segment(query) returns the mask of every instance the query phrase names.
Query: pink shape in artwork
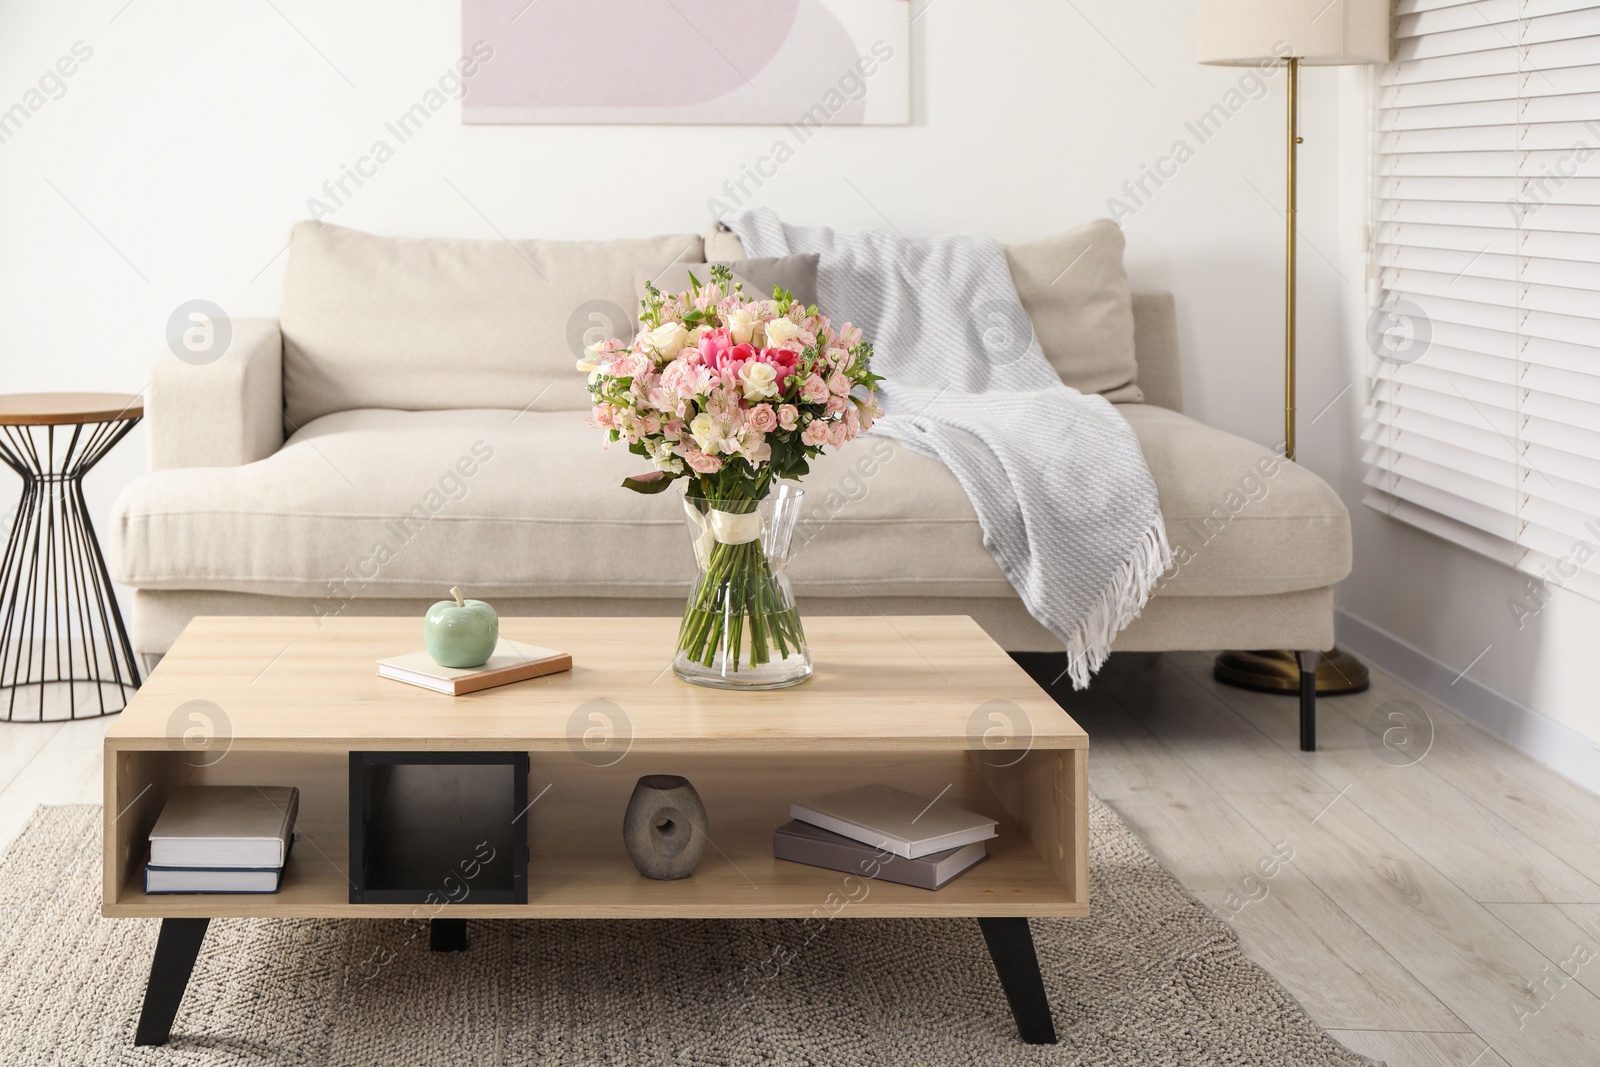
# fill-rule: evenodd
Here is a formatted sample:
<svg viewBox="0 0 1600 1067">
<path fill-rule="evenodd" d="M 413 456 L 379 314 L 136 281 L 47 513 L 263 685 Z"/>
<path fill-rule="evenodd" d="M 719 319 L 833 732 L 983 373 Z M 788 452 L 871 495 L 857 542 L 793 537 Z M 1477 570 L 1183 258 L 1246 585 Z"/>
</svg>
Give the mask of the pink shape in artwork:
<svg viewBox="0 0 1600 1067">
<path fill-rule="evenodd" d="M 772 61 L 792 31 L 800 0 L 537 0 L 523 9 L 524 0 L 464 0 L 465 39 L 491 41 L 496 54 L 471 81 L 470 94 L 476 104 L 546 107 L 682 106 L 713 100 L 741 88 Z"/>
</svg>

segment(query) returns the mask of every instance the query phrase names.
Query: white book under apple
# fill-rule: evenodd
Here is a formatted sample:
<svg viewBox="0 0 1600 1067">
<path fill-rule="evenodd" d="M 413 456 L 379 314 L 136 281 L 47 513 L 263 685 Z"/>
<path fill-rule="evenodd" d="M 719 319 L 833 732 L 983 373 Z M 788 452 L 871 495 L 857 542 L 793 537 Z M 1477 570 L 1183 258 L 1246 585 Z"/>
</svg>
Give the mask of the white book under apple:
<svg viewBox="0 0 1600 1067">
<path fill-rule="evenodd" d="M 167 868 L 283 868 L 298 809 L 299 789 L 287 786 L 185 786 L 173 791 L 150 833 L 150 865 Z"/>
<path fill-rule="evenodd" d="M 910 860 L 997 836 L 997 820 L 960 808 L 941 797 L 920 796 L 882 783 L 873 783 L 791 803 L 789 816 Z"/>
<path fill-rule="evenodd" d="M 513 641 L 501 637 L 488 661 L 476 668 L 449 668 L 438 665 L 425 650 L 378 661 L 378 674 L 383 677 L 436 691 L 450 696 L 460 696 L 485 689 L 569 670 L 573 667 L 571 655 L 557 650 Z"/>
</svg>

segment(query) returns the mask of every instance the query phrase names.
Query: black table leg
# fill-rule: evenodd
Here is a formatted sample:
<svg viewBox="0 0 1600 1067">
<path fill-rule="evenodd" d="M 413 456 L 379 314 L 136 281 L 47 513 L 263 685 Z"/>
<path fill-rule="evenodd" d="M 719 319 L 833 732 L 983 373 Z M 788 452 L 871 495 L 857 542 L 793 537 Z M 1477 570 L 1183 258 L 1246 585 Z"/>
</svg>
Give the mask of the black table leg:
<svg viewBox="0 0 1600 1067">
<path fill-rule="evenodd" d="M 136 1031 L 135 1046 L 165 1045 L 210 921 L 206 918 L 164 918 L 162 922 L 143 1005 Z"/>
<path fill-rule="evenodd" d="M 430 950 L 436 952 L 448 952 L 463 951 L 467 949 L 467 920 L 452 918 L 432 918 L 430 922 Z"/>
<path fill-rule="evenodd" d="M 1057 1038 L 1027 918 L 978 918 L 984 938 L 1023 1041 L 1030 1044 L 1055 1044 Z"/>
</svg>

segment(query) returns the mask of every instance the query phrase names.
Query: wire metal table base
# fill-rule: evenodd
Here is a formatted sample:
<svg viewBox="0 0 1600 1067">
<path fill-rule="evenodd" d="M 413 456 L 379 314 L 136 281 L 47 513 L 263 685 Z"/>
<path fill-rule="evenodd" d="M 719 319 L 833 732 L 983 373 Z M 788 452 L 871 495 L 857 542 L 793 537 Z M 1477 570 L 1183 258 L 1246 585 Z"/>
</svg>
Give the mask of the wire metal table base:
<svg viewBox="0 0 1600 1067">
<path fill-rule="evenodd" d="M 0 564 L 0 720 L 42 722 L 96 717 L 120 712 L 142 681 L 84 498 L 81 478 L 140 421 L 136 415 L 76 425 L 0 425 L 0 460 L 20 474 L 24 485 Z M 68 714 L 46 717 L 48 689 L 65 686 Z"/>
</svg>

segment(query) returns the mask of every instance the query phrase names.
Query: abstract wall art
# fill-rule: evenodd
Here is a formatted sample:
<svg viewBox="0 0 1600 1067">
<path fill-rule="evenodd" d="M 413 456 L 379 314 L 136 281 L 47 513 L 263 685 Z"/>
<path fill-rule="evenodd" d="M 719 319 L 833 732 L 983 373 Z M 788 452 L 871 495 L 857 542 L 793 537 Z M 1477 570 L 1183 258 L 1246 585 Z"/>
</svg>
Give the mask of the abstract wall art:
<svg viewBox="0 0 1600 1067">
<path fill-rule="evenodd" d="M 491 53 L 469 83 L 463 103 L 463 121 L 470 123 L 578 124 L 903 124 L 910 121 L 910 0 L 463 0 L 463 55 L 481 42 Z"/>
</svg>

